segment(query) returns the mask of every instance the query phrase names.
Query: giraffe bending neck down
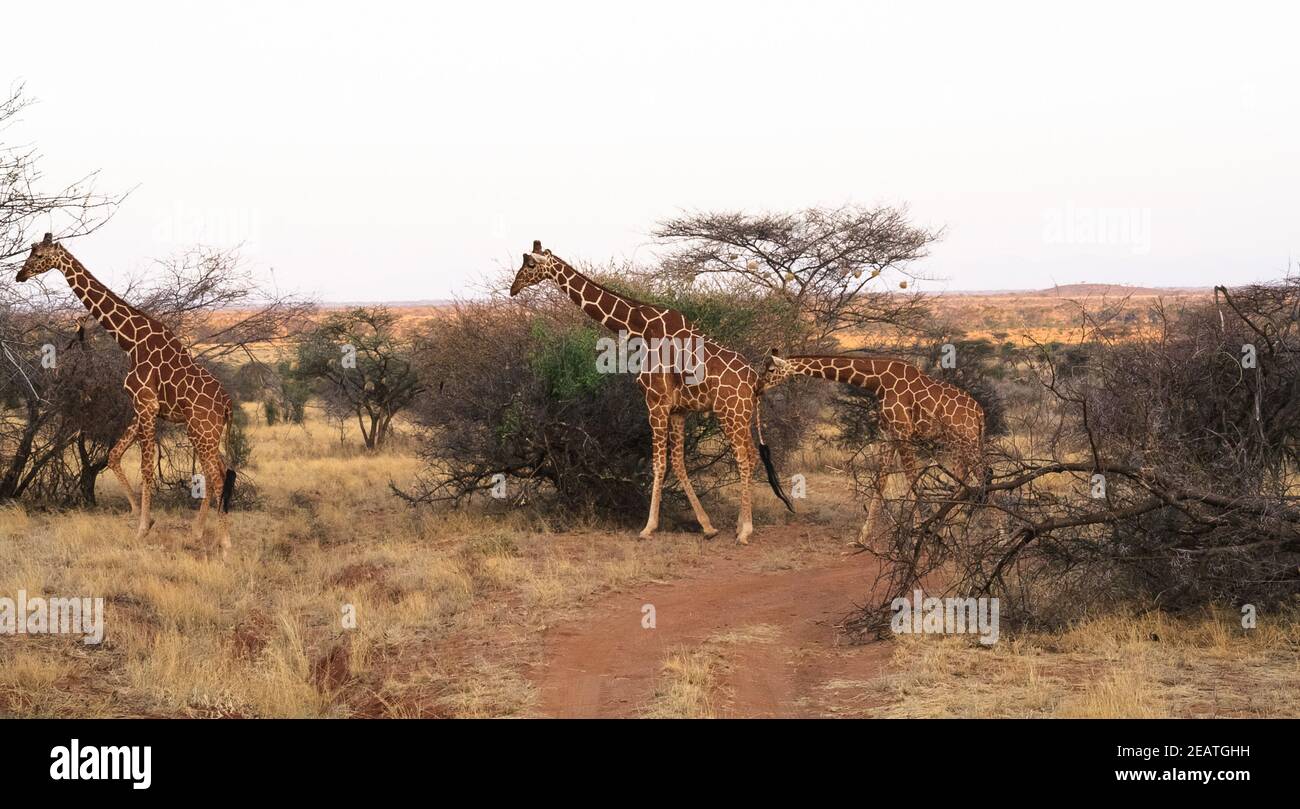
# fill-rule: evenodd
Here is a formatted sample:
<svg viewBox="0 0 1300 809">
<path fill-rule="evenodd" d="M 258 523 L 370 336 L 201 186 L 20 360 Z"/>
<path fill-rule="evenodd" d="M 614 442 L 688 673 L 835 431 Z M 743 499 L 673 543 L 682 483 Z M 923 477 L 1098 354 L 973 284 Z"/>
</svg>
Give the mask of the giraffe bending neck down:
<svg viewBox="0 0 1300 809">
<path fill-rule="evenodd" d="M 982 471 L 985 433 L 985 416 L 982 408 L 974 398 L 958 387 L 926 375 L 909 363 L 890 358 L 809 355 L 784 358 L 773 348 L 763 376 L 762 389 L 766 390 L 796 375 L 821 378 L 857 386 L 874 394 L 879 402 L 880 422 L 885 439 L 880 456 L 881 462 L 875 480 L 876 497 L 872 498 L 863 532 L 869 532 L 884 494 L 885 486 L 891 465 L 904 472 L 913 487 L 922 470 L 916 466 L 913 447 L 918 440 L 937 443 L 953 460 L 952 474 L 965 486 L 972 471 Z"/>
<path fill-rule="evenodd" d="M 136 309 L 95 279 L 69 251 L 47 234 L 42 242 L 35 243 L 16 279 L 19 283 L 52 269 L 62 272 L 74 294 L 128 355 L 131 365 L 123 385 L 132 398 L 136 418 L 111 451 L 107 463 L 125 490 L 133 513 L 139 516 L 137 538 L 143 538 L 154 524 L 150 514 L 158 418 L 184 424 L 203 471 L 204 495 L 192 531 L 201 547 L 205 521 L 211 503 L 220 503 L 218 545 L 223 559 L 230 544 L 227 514 L 234 487 L 235 471 L 227 467 L 218 448 L 232 418 L 232 401 L 215 377 L 196 363 L 179 339 L 159 322 Z M 141 489 L 138 502 L 120 463 L 124 453 L 137 441 L 141 449 Z"/>
<path fill-rule="evenodd" d="M 717 533 L 692 488 L 684 458 L 684 431 L 687 412 L 715 412 L 735 455 L 741 484 L 741 501 L 736 530 L 737 541 L 745 545 L 752 531 L 751 478 L 758 456 L 749 429 L 757 410 L 758 376 L 743 356 L 706 338 L 685 316 L 675 310 L 626 298 L 591 280 L 535 242 L 532 251 L 524 254 L 523 262 L 509 293 L 516 296 L 522 289 L 549 280 L 567 294 L 588 316 L 614 331 L 645 340 L 651 350 L 636 380 L 644 392 L 652 431 L 653 486 L 647 522 L 639 536 L 647 539 L 658 527 L 663 478 L 671 456 L 672 468 L 706 537 Z M 769 463 L 765 463 L 773 490 L 790 506 Z"/>
</svg>

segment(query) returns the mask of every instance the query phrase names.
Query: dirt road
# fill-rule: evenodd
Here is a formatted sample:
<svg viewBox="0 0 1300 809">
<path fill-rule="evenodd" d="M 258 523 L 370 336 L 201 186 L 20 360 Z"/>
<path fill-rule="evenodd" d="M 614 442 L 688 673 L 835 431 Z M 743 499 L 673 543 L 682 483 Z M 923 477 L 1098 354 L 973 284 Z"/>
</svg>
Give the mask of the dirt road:
<svg viewBox="0 0 1300 809">
<path fill-rule="evenodd" d="M 749 717 L 835 716 L 845 699 L 856 700 L 855 707 L 860 712 L 864 684 L 881 675 L 889 654 L 888 645 L 877 643 L 860 646 L 838 645 L 835 624 L 863 598 L 876 572 L 871 561 L 863 556 L 843 557 L 795 570 L 756 573 L 746 571 L 749 549 L 733 547 L 722 551 L 689 577 L 669 583 L 642 585 L 607 597 L 580 619 L 547 632 L 543 666 L 534 674 L 543 714 L 556 717 L 623 717 L 639 715 L 652 698 L 668 653 L 727 635 L 726 660 L 717 697 L 719 715 Z M 643 627 L 645 605 L 653 606 L 654 629 Z M 760 637 L 748 638 L 748 628 L 764 627 Z"/>
</svg>

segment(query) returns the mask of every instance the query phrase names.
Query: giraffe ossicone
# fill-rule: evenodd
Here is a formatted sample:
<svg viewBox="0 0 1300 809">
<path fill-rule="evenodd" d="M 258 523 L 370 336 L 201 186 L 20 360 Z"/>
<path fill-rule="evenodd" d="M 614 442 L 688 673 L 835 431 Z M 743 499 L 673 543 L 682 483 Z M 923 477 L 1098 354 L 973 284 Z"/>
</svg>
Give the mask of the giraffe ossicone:
<svg viewBox="0 0 1300 809">
<path fill-rule="evenodd" d="M 204 495 L 191 532 L 200 544 L 210 503 L 219 503 L 219 550 L 223 559 L 230 545 L 228 513 L 236 472 L 225 464 L 219 448 L 233 416 L 233 402 L 213 375 L 197 364 L 177 336 L 155 319 L 137 310 L 97 280 L 63 245 L 46 232 L 43 240 L 34 244 L 15 280 L 22 282 L 53 269 L 61 272 L 76 296 L 130 358 L 130 368 L 122 385 L 132 397 L 135 419 L 109 453 L 108 464 L 126 492 L 133 514 L 139 514 L 137 538 L 143 538 L 152 527 L 151 504 L 158 419 L 184 424 L 205 476 Z M 141 489 L 138 502 L 120 463 L 125 452 L 138 441 L 141 449 Z"/>
</svg>

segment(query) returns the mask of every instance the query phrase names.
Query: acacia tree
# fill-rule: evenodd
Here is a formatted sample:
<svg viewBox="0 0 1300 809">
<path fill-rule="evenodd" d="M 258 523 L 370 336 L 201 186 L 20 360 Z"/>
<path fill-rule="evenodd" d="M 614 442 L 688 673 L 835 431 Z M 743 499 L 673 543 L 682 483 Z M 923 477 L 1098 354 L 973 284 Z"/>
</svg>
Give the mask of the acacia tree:
<svg viewBox="0 0 1300 809">
<path fill-rule="evenodd" d="M 394 417 L 410 405 L 423 387 L 411 361 L 412 343 L 398 333 L 396 316 L 385 307 L 360 307 L 328 316 L 299 343 L 297 374 L 302 378 L 314 380 L 329 412 L 340 418 L 355 415 L 367 450 L 380 448 L 389 434 Z"/>
<path fill-rule="evenodd" d="M 812 208 L 793 213 L 708 212 L 691 214 L 663 221 L 653 233 L 671 247 L 666 266 L 676 277 L 689 282 L 707 278 L 728 286 L 738 285 L 778 295 L 790 301 L 811 323 L 810 346 L 819 346 L 837 334 L 882 323 L 910 330 L 922 327 L 928 312 L 920 295 L 904 291 L 915 275 L 911 264 L 924 257 L 942 232 L 913 225 L 905 207 L 882 206 L 874 208 L 845 206 L 837 208 Z M 888 289 L 885 284 L 897 281 L 901 289 Z"/>
</svg>

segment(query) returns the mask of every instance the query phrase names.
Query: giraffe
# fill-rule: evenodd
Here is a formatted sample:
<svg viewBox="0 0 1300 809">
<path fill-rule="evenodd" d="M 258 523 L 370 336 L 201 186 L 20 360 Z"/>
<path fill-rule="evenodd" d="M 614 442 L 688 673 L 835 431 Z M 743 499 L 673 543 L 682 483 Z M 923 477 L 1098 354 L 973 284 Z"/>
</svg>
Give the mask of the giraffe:
<svg viewBox="0 0 1300 809">
<path fill-rule="evenodd" d="M 766 453 L 756 454 L 749 427 L 757 412 L 758 375 L 743 356 L 706 338 L 683 314 L 672 309 L 628 299 L 588 278 L 535 241 L 531 251 L 526 253 L 509 292 L 512 297 L 525 288 L 550 280 L 590 317 L 614 332 L 644 341 L 650 348 L 636 380 L 644 392 L 652 434 L 653 485 L 647 522 L 639 537 L 648 539 L 658 527 L 662 485 L 671 446 L 671 465 L 706 538 L 712 539 L 717 533 L 689 481 L 684 456 L 684 430 L 687 412 L 715 412 L 735 456 L 741 484 L 741 502 L 736 527 L 736 541 L 744 545 L 752 532 L 751 478 L 757 456 L 762 458 L 774 491 L 793 512 Z"/>
<path fill-rule="evenodd" d="M 928 376 L 907 362 L 891 358 L 812 355 L 784 357 L 773 347 L 762 378 L 761 389 L 765 391 L 796 375 L 822 378 L 864 388 L 876 396 L 880 405 L 880 417 L 886 444 L 880 455 L 881 463 L 874 482 L 876 493 L 869 506 L 863 534 L 868 534 L 884 496 L 890 462 L 908 477 L 909 487 L 914 485 L 922 470 L 916 467 L 913 445 L 918 440 L 935 442 L 955 460 L 954 476 L 965 485 L 971 472 L 982 470 L 985 433 L 984 409 L 970 394 L 955 386 Z"/>
<path fill-rule="evenodd" d="M 63 274 L 71 289 L 93 316 L 129 356 L 130 368 L 123 385 L 132 398 L 136 418 L 109 453 L 108 464 L 127 493 L 133 515 L 139 514 L 137 539 L 144 537 L 153 525 L 150 510 L 156 447 L 156 425 L 159 417 L 171 423 L 184 423 L 204 473 L 205 494 L 192 528 L 193 538 L 201 544 L 209 503 L 219 502 L 219 549 L 223 560 L 230 545 L 227 514 L 235 482 L 235 469 L 226 467 L 218 447 L 232 417 L 232 401 L 218 381 L 195 361 L 178 338 L 162 324 L 131 306 L 96 279 L 68 250 L 46 233 L 43 240 L 34 244 L 15 280 L 22 282 L 55 268 Z M 121 466 L 122 455 L 138 440 L 141 450 L 141 487 L 139 503 Z"/>
</svg>

